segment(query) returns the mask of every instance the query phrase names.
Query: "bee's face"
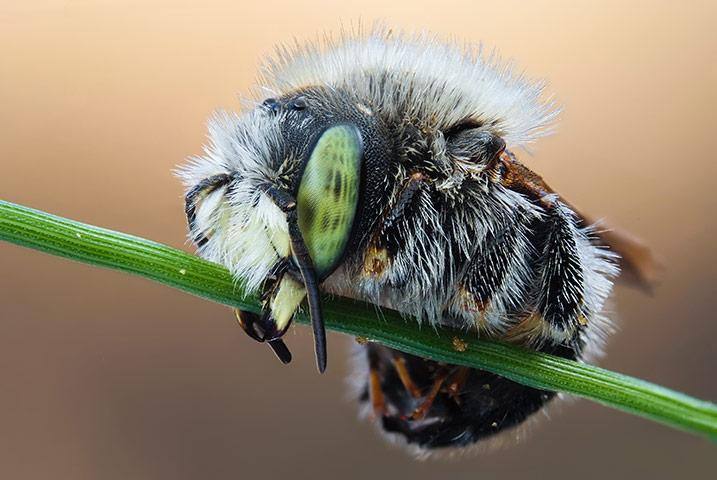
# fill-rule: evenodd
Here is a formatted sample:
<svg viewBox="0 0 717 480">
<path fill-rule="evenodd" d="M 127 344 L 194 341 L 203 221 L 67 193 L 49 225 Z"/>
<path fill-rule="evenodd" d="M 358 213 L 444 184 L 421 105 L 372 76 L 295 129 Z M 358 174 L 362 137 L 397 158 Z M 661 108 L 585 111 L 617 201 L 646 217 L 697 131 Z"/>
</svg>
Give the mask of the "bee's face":
<svg viewBox="0 0 717 480">
<path fill-rule="evenodd" d="M 279 123 L 283 145 L 278 159 L 273 159 L 278 175 L 271 187 L 278 190 L 280 194 L 296 200 L 298 226 L 310 254 L 315 272 L 319 281 L 329 276 L 341 262 L 347 250 L 358 245 L 363 235 L 375 221 L 386 202 L 391 188 L 393 148 L 387 130 L 368 107 L 352 99 L 348 93 L 322 88 L 307 88 L 299 92 L 265 100 L 259 109 Z"/>
<path fill-rule="evenodd" d="M 235 133 L 237 150 L 249 157 L 230 179 L 223 175 L 217 182 L 227 182 L 226 191 L 219 193 L 230 198 L 230 211 L 203 212 L 204 206 L 212 210 L 210 196 L 225 186 L 212 186 L 211 193 L 202 192 L 202 204 L 198 203 L 199 192 L 192 198 L 188 195 L 187 210 L 196 220 L 203 214 L 211 228 L 195 227 L 208 244 L 217 242 L 231 244 L 231 248 L 217 248 L 237 253 L 231 264 L 243 265 L 239 255 L 251 258 L 251 267 L 255 272 L 251 278 L 260 290 L 264 303 L 262 315 L 243 312 L 238 316 L 241 325 L 253 339 L 270 343 L 282 360 L 291 358 L 279 339 L 286 331 L 297 309 L 307 295 L 318 341 L 319 358 L 323 357 L 323 328 L 318 300 L 318 285 L 336 270 L 350 251 L 356 251 L 384 207 L 392 187 L 391 161 L 392 147 L 386 128 L 368 107 L 352 100 L 349 94 L 324 88 L 306 88 L 298 92 L 266 100 L 253 111 L 242 117 Z M 246 142 L 252 134 L 263 138 L 253 140 L 256 149 Z M 225 223 L 220 229 L 216 223 Z"/>
</svg>

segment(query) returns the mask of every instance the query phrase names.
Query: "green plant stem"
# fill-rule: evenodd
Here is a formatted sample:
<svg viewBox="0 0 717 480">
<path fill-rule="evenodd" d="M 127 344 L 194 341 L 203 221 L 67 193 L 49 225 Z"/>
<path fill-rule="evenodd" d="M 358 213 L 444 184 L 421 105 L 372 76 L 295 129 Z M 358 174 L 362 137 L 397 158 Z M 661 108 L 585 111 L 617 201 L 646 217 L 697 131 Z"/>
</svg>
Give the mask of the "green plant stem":
<svg viewBox="0 0 717 480">
<path fill-rule="evenodd" d="M 494 341 L 480 340 L 472 334 L 441 329 L 419 328 L 416 322 L 405 321 L 397 312 L 384 309 L 379 313 L 374 306 L 344 298 L 328 298 L 323 299 L 327 329 L 379 342 L 402 351 L 435 360 L 489 371 L 523 384 L 542 389 L 570 393 L 686 431 L 717 439 L 717 406 L 651 383 L 586 364 L 568 360 Z M 245 296 L 241 287 L 225 268 L 181 251 L 149 240 L 88 225 L 0 200 L 0 240 L 90 264 L 132 273 L 216 302 L 253 311 L 260 310 L 258 299 Z M 466 349 L 456 349 L 453 341 L 457 337 L 465 343 Z M 297 319 L 306 324 L 305 316 Z"/>
</svg>

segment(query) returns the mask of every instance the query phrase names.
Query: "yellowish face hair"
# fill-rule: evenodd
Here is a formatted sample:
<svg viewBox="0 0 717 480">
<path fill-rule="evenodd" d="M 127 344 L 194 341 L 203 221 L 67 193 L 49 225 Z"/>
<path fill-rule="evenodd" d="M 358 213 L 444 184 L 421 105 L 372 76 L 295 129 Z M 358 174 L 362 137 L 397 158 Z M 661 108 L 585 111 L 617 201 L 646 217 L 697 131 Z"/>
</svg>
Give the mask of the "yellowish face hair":
<svg viewBox="0 0 717 480">
<path fill-rule="evenodd" d="M 278 330 L 284 330 L 288 325 L 306 295 L 306 290 L 303 284 L 300 283 L 289 276 L 286 276 L 282 279 L 276 294 L 270 305 L 272 316 L 277 325 Z"/>
</svg>

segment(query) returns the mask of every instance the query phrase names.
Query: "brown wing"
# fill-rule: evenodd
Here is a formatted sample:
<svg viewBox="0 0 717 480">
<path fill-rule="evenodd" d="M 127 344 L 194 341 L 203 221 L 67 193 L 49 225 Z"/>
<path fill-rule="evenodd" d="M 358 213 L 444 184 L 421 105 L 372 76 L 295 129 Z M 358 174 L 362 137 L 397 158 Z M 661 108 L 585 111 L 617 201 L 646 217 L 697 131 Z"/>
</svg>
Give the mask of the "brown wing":
<svg viewBox="0 0 717 480">
<path fill-rule="evenodd" d="M 621 272 L 620 280 L 626 284 L 640 289 L 646 292 L 651 292 L 658 282 L 662 270 L 662 266 L 645 243 L 629 233 L 620 229 L 607 227 L 601 231 L 596 232 L 603 244 L 619 255 Z M 514 154 L 506 150 L 496 159 L 494 170 L 498 180 L 505 186 L 549 207 L 552 201 L 552 195 L 557 193 L 539 175 L 529 169 L 517 160 Z M 595 223 L 594 218 L 583 213 L 568 201 L 561 197 L 561 202 L 567 205 L 575 212 L 585 225 L 591 225 Z"/>
</svg>

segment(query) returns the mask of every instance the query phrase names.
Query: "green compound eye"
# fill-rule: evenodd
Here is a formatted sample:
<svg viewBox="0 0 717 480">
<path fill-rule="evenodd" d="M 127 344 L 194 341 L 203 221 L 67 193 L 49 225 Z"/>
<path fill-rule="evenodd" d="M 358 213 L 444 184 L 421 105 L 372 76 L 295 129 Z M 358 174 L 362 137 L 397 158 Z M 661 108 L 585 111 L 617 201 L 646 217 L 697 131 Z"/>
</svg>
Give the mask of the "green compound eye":
<svg viewBox="0 0 717 480">
<path fill-rule="evenodd" d="M 341 258 L 347 245 L 353 224 L 358 202 L 361 165 L 363 155 L 361 138 L 356 126 L 339 125 L 327 129 L 318 140 L 307 163 L 299 186 L 297 198 L 297 216 L 298 224 L 319 278 L 324 278 L 332 272 Z"/>
</svg>

